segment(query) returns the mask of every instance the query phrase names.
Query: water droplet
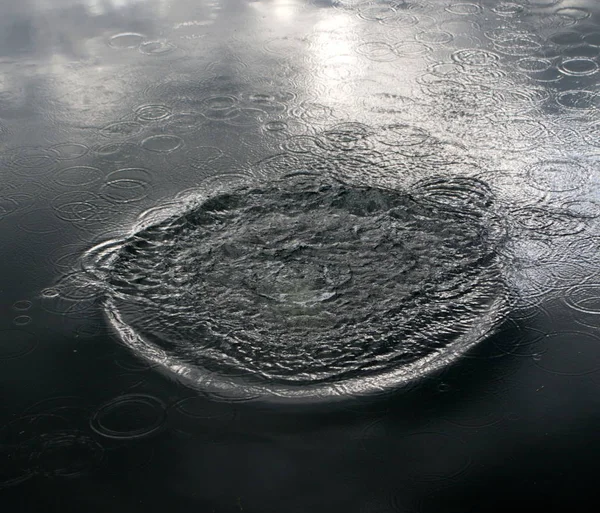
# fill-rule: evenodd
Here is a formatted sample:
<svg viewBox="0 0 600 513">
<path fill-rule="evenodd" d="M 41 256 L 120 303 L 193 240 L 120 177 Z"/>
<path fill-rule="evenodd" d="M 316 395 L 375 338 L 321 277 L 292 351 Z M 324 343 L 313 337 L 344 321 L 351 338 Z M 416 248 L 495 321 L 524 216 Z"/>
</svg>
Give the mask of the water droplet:
<svg viewBox="0 0 600 513">
<path fill-rule="evenodd" d="M 449 384 L 445 383 L 441 382 L 443 383 L 439 383 L 437 386 L 438 391 L 443 393 L 448 391 L 451 390 L 451 386 Z"/>
<path fill-rule="evenodd" d="M 258 126 L 269 116 L 263 109 L 243 107 L 235 110 L 236 115 L 226 119 L 226 122 L 231 125 L 238 126 Z"/>
</svg>

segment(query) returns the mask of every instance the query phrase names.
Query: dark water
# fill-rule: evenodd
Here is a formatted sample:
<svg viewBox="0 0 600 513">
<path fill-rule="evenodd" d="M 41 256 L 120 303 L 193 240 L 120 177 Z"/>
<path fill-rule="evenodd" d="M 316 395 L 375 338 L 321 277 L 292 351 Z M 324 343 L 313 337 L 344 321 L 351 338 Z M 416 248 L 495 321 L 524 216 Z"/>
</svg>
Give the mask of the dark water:
<svg viewBox="0 0 600 513">
<path fill-rule="evenodd" d="M 598 167 L 600 155 L 600 12 L 592 0 L 535 0 L 456 2 L 441 0 L 200 2 L 184 0 L 28 0 L 0 5 L 0 232 L 2 256 L 0 351 L 0 504 L 2 511 L 69 512 L 143 511 L 413 513 L 582 508 L 595 494 L 600 445 L 597 434 L 600 369 L 600 209 Z"/>
</svg>

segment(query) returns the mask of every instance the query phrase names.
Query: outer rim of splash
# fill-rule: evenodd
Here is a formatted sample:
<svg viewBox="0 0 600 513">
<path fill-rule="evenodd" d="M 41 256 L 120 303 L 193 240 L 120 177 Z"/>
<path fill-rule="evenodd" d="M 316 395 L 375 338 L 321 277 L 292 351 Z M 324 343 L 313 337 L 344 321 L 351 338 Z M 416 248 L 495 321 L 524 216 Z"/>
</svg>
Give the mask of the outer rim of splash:
<svg viewBox="0 0 600 513">
<path fill-rule="evenodd" d="M 168 376 L 216 401 L 297 406 L 314 406 L 380 398 L 413 385 L 434 374 L 447 368 L 461 358 L 466 352 L 480 343 L 497 328 L 505 317 L 507 297 L 503 295 L 496 298 L 485 315 L 479 317 L 475 326 L 441 351 L 435 352 L 414 362 L 381 373 L 343 380 L 333 383 L 299 386 L 258 384 L 235 380 L 204 369 L 186 364 L 173 357 L 168 356 L 161 348 L 149 343 L 124 321 L 110 299 L 105 304 L 105 314 L 111 326 L 118 334 L 121 340 L 138 355 L 154 364 Z"/>
</svg>

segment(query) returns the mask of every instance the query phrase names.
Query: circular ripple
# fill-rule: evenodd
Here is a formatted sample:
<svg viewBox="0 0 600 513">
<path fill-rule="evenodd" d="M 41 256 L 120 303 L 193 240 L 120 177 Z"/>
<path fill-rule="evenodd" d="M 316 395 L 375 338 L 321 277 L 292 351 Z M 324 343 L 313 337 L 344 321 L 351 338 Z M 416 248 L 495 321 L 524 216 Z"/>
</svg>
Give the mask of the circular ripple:
<svg viewBox="0 0 600 513">
<path fill-rule="evenodd" d="M 479 14 L 482 10 L 482 6 L 472 3 L 457 3 L 453 4 L 446 8 L 446 12 L 447 11 L 453 14 L 462 15 L 468 15 Z"/>
<path fill-rule="evenodd" d="M 451 33 L 444 31 L 427 31 L 416 34 L 415 39 L 418 41 L 428 44 L 446 44 L 452 41 L 454 37 Z"/>
<path fill-rule="evenodd" d="M 104 136 L 109 137 L 129 137 L 135 135 L 139 133 L 143 130 L 143 125 L 137 122 L 124 121 L 120 122 L 112 123 L 100 129 L 100 133 Z"/>
<path fill-rule="evenodd" d="M 492 12 L 500 16 L 514 16 L 521 13 L 525 10 L 524 6 L 516 3 L 508 2 L 502 2 L 497 5 L 491 8 Z"/>
<path fill-rule="evenodd" d="M 556 15 L 571 21 L 579 21 L 585 19 L 589 17 L 591 13 L 587 9 L 574 7 L 565 7 L 557 10 Z"/>
<path fill-rule="evenodd" d="M 97 218 L 101 210 L 98 201 L 99 197 L 94 193 L 83 191 L 72 191 L 63 193 L 54 198 L 51 203 L 57 217 L 65 221 L 72 222 L 84 221 Z"/>
<path fill-rule="evenodd" d="M 405 124 L 394 124 L 383 127 L 377 138 L 381 143 L 390 146 L 412 146 L 421 145 L 430 138 L 430 134 L 425 130 L 418 127 Z"/>
<path fill-rule="evenodd" d="M 527 57 L 519 60 L 516 64 L 519 69 L 527 73 L 541 73 L 548 70 L 552 67 L 552 63 L 550 60 L 541 58 L 533 57 Z"/>
<path fill-rule="evenodd" d="M 593 146 L 600 147 L 600 122 L 596 122 L 588 126 L 583 132 L 583 137 L 585 141 L 589 144 Z"/>
<path fill-rule="evenodd" d="M 51 147 L 50 150 L 57 154 L 57 158 L 60 160 L 74 160 L 84 156 L 89 152 L 89 148 L 85 145 L 77 143 L 63 143 Z"/>
<path fill-rule="evenodd" d="M 201 127 L 203 123 L 200 113 L 188 112 L 184 112 L 175 114 L 169 117 L 167 127 L 170 132 L 184 133 L 192 131 Z"/>
<path fill-rule="evenodd" d="M 554 34 L 549 38 L 552 42 L 558 45 L 565 46 L 572 46 L 577 44 L 582 41 L 582 33 L 575 31 L 567 31 Z"/>
<path fill-rule="evenodd" d="M 399 57 L 394 51 L 393 45 L 384 41 L 372 41 L 370 42 L 364 42 L 358 45 L 356 49 L 357 53 L 366 57 L 371 60 L 381 62 L 393 61 Z"/>
<path fill-rule="evenodd" d="M 138 145 L 131 143 L 109 143 L 96 149 L 95 151 L 98 156 L 104 160 L 115 163 L 123 163 L 136 157 L 140 150 Z"/>
<path fill-rule="evenodd" d="M 38 209 L 32 210 L 20 216 L 17 223 L 20 228 L 26 232 L 38 235 L 54 235 L 62 229 L 55 221 L 53 214 L 53 210 L 49 208 L 40 208 Z"/>
<path fill-rule="evenodd" d="M 600 315 L 600 286 L 592 283 L 585 283 L 574 286 L 566 292 L 565 300 L 568 306 L 579 312 L 590 314 Z"/>
<path fill-rule="evenodd" d="M 26 315 L 22 315 L 18 316 L 13 319 L 13 323 L 17 326 L 25 326 L 31 323 L 33 319 L 30 316 Z"/>
<path fill-rule="evenodd" d="M 370 132 L 368 127 L 359 123 L 342 123 L 333 126 L 332 128 L 323 132 L 321 138 L 319 139 L 326 148 L 333 151 L 367 151 L 370 147 L 368 139 Z"/>
<path fill-rule="evenodd" d="M 27 300 L 19 300 L 12 304 L 14 310 L 21 311 L 26 311 L 30 309 L 33 305 L 31 301 Z"/>
<path fill-rule="evenodd" d="M 33 443 L 34 450 L 30 457 L 30 461 L 39 474 L 48 477 L 65 477 L 72 478 L 86 474 L 98 466 L 103 456 L 104 450 L 96 441 L 82 433 L 75 431 L 64 431 L 43 434 Z"/>
<path fill-rule="evenodd" d="M 170 153 L 178 149 L 183 145 L 183 141 L 180 137 L 173 135 L 154 135 L 143 140 L 141 144 L 144 149 L 158 153 Z"/>
<path fill-rule="evenodd" d="M 172 112 L 170 108 L 164 105 L 144 105 L 135 110 L 136 116 L 138 120 L 145 121 L 156 121 L 164 119 L 170 116 Z"/>
<path fill-rule="evenodd" d="M 147 55 L 156 56 L 161 56 L 169 54 L 176 50 L 177 47 L 171 42 L 166 40 L 158 40 L 154 41 L 150 41 L 144 42 L 139 45 L 139 50 L 143 53 Z"/>
<path fill-rule="evenodd" d="M 527 231 L 530 237 L 560 237 L 578 234 L 585 229 L 585 224 L 580 216 L 575 215 L 571 212 L 563 210 L 538 207 L 524 207 L 514 211 L 515 218 L 515 222 L 523 229 Z"/>
<path fill-rule="evenodd" d="M 565 91 L 559 94 L 556 101 L 562 106 L 569 109 L 578 110 L 590 110 L 598 107 L 600 100 L 597 93 L 591 91 L 581 90 L 568 90 L 570 91 Z"/>
<path fill-rule="evenodd" d="M 600 47 L 600 31 L 595 31 L 585 35 L 583 38 L 584 42 L 591 46 L 596 47 Z"/>
<path fill-rule="evenodd" d="M 525 36 L 516 34 L 511 37 L 508 37 L 498 41 L 494 41 L 494 48 L 500 52 L 508 55 L 517 56 L 524 56 L 533 54 L 542 47 L 542 43 L 541 43 L 530 36 Z"/>
<path fill-rule="evenodd" d="M 392 19 L 398 15 L 395 8 L 391 6 L 387 5 L 367 5 L 358 9 L 358 16 L 365 20 L 372 21 L 384 21 Z"/>
<path fill-rule="evenodd" d="M 9 158 L 14 172 L 28 176 L 44 174 L 54 170 L 58 161 L 58 155 L 53 150 L 41 147 L 28 146 L 17 148 L 9 152 Z"/>
<path fill-rule="evenodd" d="M 584 332 L 564 331 L 547 334 L 543 343 L 546 349 L 540 359 L 534 363 L 542 369 L 553 374 L 568 376 L 578 376 L 592 373 L 600 369 L 600 354 L 597 349 L 600 340 L 597 336 Z"/>
<path fill-rule="evenodd" d="M 131 32 L 127 32 L 114 35 L 109 40 L 108 45 L 116 49 L 121 49 L 136 48 L 145 40 L 145 36 L 143 34 Z"/>
<path fill-rule="evenodd" d="M 587 181 L 589 177 L 588 170 L 582 165 L 574 161 L 565 159 L 540 161 L 527 169 L 527 178 L 531 186 L 540 190 L 555 192 L 563 192 L 575 190 L 581 188 Z"/>
<path fill-rule="evenodd" d="M 472 66 L 495 66 L 499 59 L 498 55 L 486 50 L 478 49 L 465 49 L 454 52 L 452 55 L 453 60 L 463 65 Z"/>
<path fill-rule="evenodd" d="M 506 307 L 506 289 L 495 258 L 496 232 L 491 226 L 489 190 L 472 180 L 428 183 L 406 192 L 341 184 L 299 172 L 272 183 L 238 187 L 184 204 L 161 221 L 156 219 L 140 226 L 134 235 L 101 249 L 96 278 L 105 284 L 107 315 L 126 343 L 149 359 L 161 363 L 193 386 L 227 397 L 256 396 L 284 399 L 305 398 L 335 398 L 343 394 L 372 393 L 415 379 L 453 360 L 474 344 L 499 322 Z M 448 207 L 444 200 L 459 190 L 462 197 Z"/>
<path fill-rule="evenodd" d="M 151 173 L 147 170 L 143 168 L 125 168 L 112 172 L 107 177 L 107 181 L 102 185 L 100 193 L 104 198 L 114 203 L 129 203 L 141 200 L 147 196 L 151 183 Z"/>
<path fill-rule="evenodd" d="M 16 358 L 24 356 L 34 351 L 38 343 L 37 337 L 33 334 L 26 331 L 14 329 L 15 330 L 6 330 L 0 331 L 0 361 L 2 360 Z"/>
<path fill-rule="evenodd" d="M 591 75 L 597 72 L 599 67 L 596 61 L 592 59 L 581 57 L 576 57 L 574 58 L 564 59 L 558 67 L 559 70 L 566 75 L 577 76 L 584 76 Z"/>
<path fill-rule="evenodd" d="M 58 171 L 54 177 L 54 181 L 59 184 L 68 187 L 76 187 L 88 185 L 95 183 L 101 180 L 103 175 L 102 171 L 96 167 L 86 166 L 75 166 L 67 168 Z"/>
<path fill-rule="evenodd" d="M 141 394 L 128 394 L 113 399 L 99 407 L 90 419 L 90 426 L 97 433 L 106 437 L 120 439 L 134 439 L 146 437 L 154 434 L 162 428 L 166 417 L 165 406 L 160 400 L 153 396 Z"/>
</svg>

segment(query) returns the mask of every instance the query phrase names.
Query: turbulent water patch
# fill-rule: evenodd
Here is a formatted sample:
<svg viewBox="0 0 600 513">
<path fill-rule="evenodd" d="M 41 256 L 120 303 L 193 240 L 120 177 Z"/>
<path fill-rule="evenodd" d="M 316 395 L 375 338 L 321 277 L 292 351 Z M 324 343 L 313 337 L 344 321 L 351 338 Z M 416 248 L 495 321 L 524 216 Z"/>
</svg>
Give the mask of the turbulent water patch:
<svg viewBox="0 0 600 513">
<path fill-rule="evenodd" d="M 181 209 L 138 228 L 131 236 L 95 249 L 96 275 L 105 290 L 107 314 L 125 341 L 145 356 L 159 362 L 194 385 L 234 397 L 243 393 L 261 397 L 312 398 L 374 393 L 420 377 L 448 363 L 489 333 L 499 323 L 507 307 L 507 292 L 496 254 L 503 234 L 493 216 L 492 195 L 483 182 L 466 178 L 429 179 L 404 190 L 352 185 L 307 174 L 293 174 L 277 180 L 241 186 L 202 197 Z"/>
</svg>

